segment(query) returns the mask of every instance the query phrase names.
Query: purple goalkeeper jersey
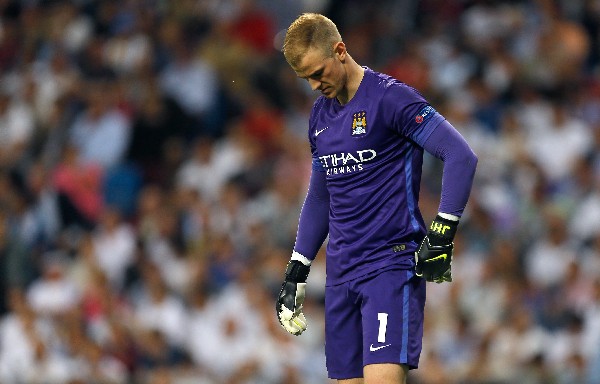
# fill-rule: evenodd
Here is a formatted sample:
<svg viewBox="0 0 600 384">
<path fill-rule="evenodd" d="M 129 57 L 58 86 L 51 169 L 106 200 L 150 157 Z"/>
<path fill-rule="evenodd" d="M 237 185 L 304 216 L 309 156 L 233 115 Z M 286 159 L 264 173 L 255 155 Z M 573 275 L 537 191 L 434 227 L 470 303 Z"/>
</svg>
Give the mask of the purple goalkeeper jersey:
<svg viewBox="0 0 600 384">
<path fill-rule="evenodd" d="M 424 143 L 433 131 L 444 119 L 415 89 L 391 77 L 365 68 L 364 77 L 354 97 L 342 107 L 336 99 L 321 97 L 316 100 L 310 117 L 309 136 L 313 160 L 313 172 L 325 172 L 327 189 L 330 197 L 329 210 L 329 241 L 327 247 L 327 285 L 335 285 L 383 268 L 398 265 L 408 268 L 414 266 L 414 253 L 425 234 L 425 225 L 418 206 Z"/>
</svg>

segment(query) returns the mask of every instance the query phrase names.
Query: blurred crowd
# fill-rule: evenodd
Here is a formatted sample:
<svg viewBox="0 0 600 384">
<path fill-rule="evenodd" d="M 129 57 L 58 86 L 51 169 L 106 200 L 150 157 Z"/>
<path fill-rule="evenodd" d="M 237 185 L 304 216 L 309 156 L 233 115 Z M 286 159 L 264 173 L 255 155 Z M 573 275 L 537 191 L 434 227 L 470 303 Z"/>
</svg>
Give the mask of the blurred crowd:
<svg viewBox="0 0 600 384">
<path fill-rule="evenodd" d="M 422 368 L 409 374 L 411 384 L 466 383 L 599 384 L 600 375 L 600 2 L 593 0 L 379 0 L 366 2 L 359 0 L 0 0 L 0 383 L 7 384 L 222 384 L 319 384 L 327 382 L 323 348 L 324 249 L 314 264 L 307 284 L 308 331 L 299 338 L 286 334 L 276 320 L 274 302 L 293 243 L 311 166 L 306 129 L 312 103 L 317 95 L 289 69 L 279 50 L 287 26 L 301 11 L 323 12 L 337 23 L 351 55 L 361 64 L 392 75 L 418 89 L 469 140 L 480 160 L 472 195 L 457 235 L 452 284 L 429 284 Z M 426 156 L 420 205 L 426 222 L 435 216 L 439 199 L 441 162 Z"/>
</svg>

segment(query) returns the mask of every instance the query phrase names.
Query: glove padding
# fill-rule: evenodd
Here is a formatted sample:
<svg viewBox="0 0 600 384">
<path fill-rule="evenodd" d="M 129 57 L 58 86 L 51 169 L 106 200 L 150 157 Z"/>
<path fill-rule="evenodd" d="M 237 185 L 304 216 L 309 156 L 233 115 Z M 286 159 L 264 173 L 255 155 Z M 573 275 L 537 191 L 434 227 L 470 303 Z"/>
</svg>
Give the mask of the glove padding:
<svg viewBox="0 0 600 384">
<path fill-rule="evenodd" d="M 417 276 L 423 277 L 426 281 L 440 283 L 452 281 L 451 267 L 453 252 L 453 239 L 456 232 L 458 221 L 454 221 L 442 218 L 438 215 L 431 225 L 427 235 L 423 240 L 417 252 L 415 253 L 416 263 L 415 271 Z"/>
<path fill-rule="evenodd" d="M 435 246 L 430 244 L 429 238 L 425 237 L 416 253 L 416 275 L 424 278 L 426 281 L 439 283 L 452 281 L 451 266 L 453 250 L 453 244 Z"/>
<path fill-rule="evenodd" d="M 285 278 L 278 296 L 276 304 L 276 310 L 279 322 L 285 330 L 294 335 L 298 336 L 306 330 L 307 326 L 307 321 L 302 311 L 305 294 L 306 281 L 310 268 L 297 260 L 290 260 L 286 269 Z"/>
</svg>

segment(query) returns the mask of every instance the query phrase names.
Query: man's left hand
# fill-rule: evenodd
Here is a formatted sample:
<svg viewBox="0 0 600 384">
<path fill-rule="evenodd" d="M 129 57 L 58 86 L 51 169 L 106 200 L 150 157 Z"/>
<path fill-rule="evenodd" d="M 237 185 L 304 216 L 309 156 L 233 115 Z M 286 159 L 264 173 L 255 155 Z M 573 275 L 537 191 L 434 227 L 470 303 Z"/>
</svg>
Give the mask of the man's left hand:
<svg viewBox="0 0 600 384">
<path fill-rule="evenodd" d="M 458 220 L 451 220 L 438 215 L 432 223 L 426 236 L 423 240 L 418 250 L 415 254 L 416 264 L 415 268 L 417 276 L 424 277 L 426 281 L 439 283 L 452 281 L 451 267 L 453 252 L 453 241 L 458 224 Z"/>
<path fill-rule="evenodd" d="M 430 242 L 429 238 L 425 236 L 416 254 L 416 275 L 423 277 L 426 281 L 439 283 L 452 281 L 451 267 L 453 251 L 453 244 L 441 245 L 433 246 Z"/>
</svg>

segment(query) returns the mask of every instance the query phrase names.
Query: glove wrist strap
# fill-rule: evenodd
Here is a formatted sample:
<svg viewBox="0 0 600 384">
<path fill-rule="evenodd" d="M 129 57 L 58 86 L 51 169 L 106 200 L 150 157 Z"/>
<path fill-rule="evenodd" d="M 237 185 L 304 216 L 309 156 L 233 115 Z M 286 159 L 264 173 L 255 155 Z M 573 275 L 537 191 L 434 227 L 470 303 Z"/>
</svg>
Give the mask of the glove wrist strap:
<svg viewBox="0 0 600 384">
<path fill-rule="evenodd" d="M 430 225 L 427 235 L 431 245 L 446 245 L 452 243 L 456 233 L 458 225 L 458 221 L 449 220 L 438 215 L 437 215 Z"/>
<path fill-rule="evenodd" d="M 285 275 L 285 281 L 297 283 L 306 283 L 307 278 L 311 267 L 305 265 L 301 262 L 297 260 L 290 260 L 287 265 Z"/>
</svg>

